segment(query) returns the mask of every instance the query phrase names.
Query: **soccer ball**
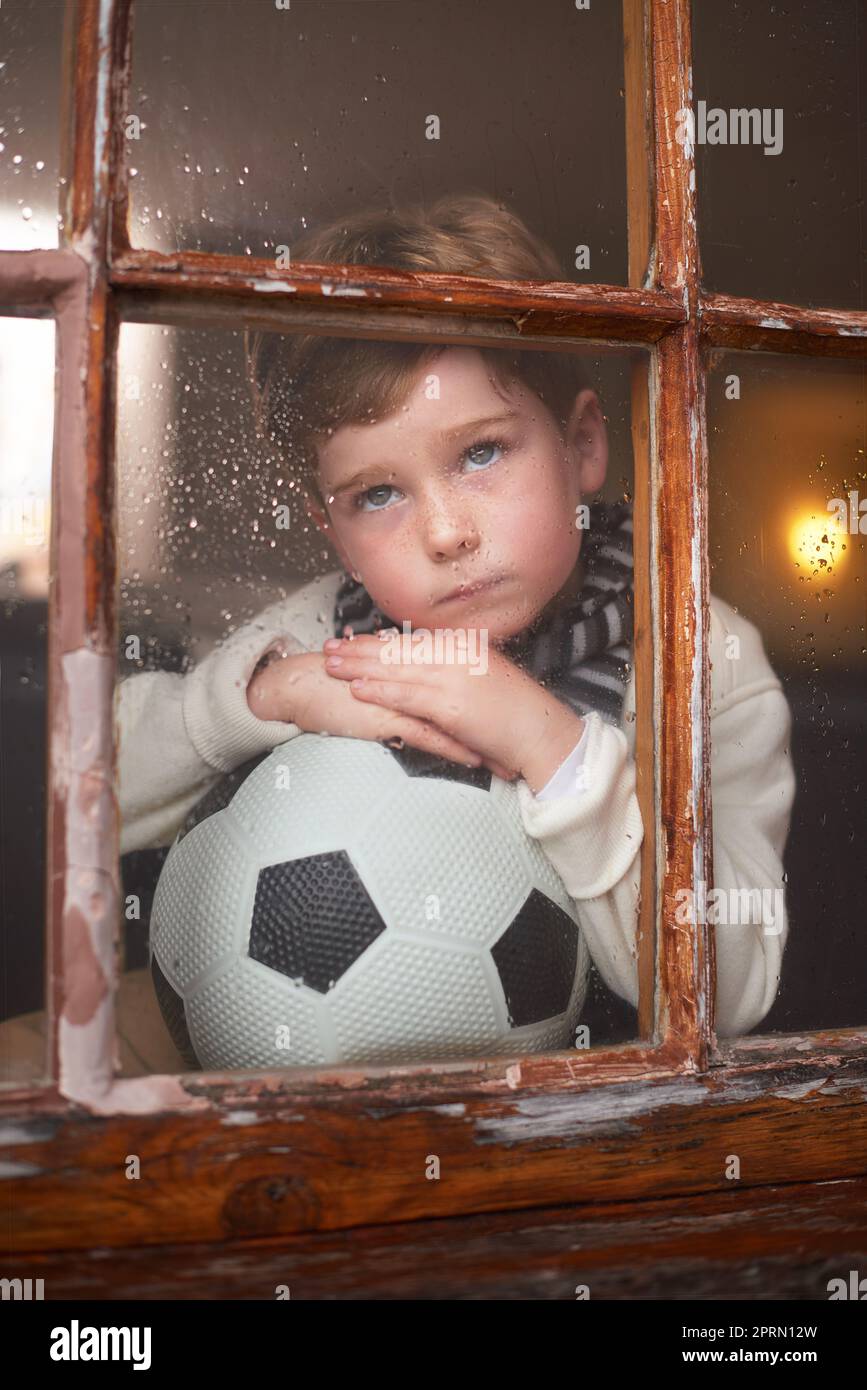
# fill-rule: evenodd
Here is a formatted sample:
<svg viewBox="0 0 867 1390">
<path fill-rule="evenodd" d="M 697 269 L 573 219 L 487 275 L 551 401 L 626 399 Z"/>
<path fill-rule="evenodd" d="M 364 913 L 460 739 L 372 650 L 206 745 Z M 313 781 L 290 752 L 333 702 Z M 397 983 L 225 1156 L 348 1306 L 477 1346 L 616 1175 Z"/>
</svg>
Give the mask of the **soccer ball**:
<svg viewBox="0 0 867 1390">
<path fill-rule="evenodd" d="M 404 746 L 398 749 L 363 740 L 304 733 L 222 778 L 191 811 L 166 858 L 154 897 L 149 939 L 152 977 L 166 1024 L 188 1066 L 210 1069 L 291 1067 L 341 1063 L 384 1064 L 553 1050 L 571 1046 L 584 1001 L 589 957 L 574 906 L 542 850 L 523 830 L 515 787 L 482 768 L 469 768 Z"/>
</svg>

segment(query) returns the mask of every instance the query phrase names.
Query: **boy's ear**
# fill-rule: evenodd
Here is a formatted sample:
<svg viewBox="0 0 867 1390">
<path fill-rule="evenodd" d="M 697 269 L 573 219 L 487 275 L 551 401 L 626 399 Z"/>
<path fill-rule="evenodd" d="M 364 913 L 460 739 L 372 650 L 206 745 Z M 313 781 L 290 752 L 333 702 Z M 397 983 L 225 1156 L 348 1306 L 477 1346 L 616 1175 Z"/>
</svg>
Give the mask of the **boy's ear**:
<svg viewBox="0 0 867 1390">
<path fill-rule="evenodd" d="M 608 455 L 608 437 L 600 401 L 596 392 L 591 388 L 584 388 L 576 397 L 567 428 L 567 442 L 578 463 L 578 487 L 582 496 L 591 495 L 603 487 L 607 471 Z"/>
</svg>

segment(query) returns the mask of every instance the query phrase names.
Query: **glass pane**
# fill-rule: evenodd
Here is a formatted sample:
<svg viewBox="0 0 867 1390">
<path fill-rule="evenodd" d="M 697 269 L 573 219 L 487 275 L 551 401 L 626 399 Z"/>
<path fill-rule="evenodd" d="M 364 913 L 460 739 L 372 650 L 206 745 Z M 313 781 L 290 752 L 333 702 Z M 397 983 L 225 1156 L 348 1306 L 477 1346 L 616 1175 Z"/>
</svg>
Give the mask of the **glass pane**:
<svg viewBox="0 0 867 1390">
<path fill-rule="evenodd" d="M 0 1081 L 19 1083 L 42 1077 L 45 1066 L 45 941 L 44 937 L 46 684 L 49 518 L 54 392 L 54 321 L 0 318 L 0 886 L 2 890 L 2 969 L 0 983 Z"/>
<path fill-rule="evenodd" d="M 694 104 L 700 245 L 704 285 L 718 292 L 805 305 L 865 309 L 864 169 L 867 165 L 867 107 L 862 94 L 867 65 L 867 28 L 862 0 L 793 0 L 784 7 L 762 4 L 724 4 L 701 0 L 693 4 Z"/>
<path fill-rule="evenodd" d="M 0 9 L 0 250 L 48 249 L 58 247 L 59 112 L 61 77 L 61 54 L 64 12 L 63 0 L 4 0 Z"/>
<path fill-rule="evenodd" d="M 867 1019 L 867 944 L 863 930 L 867 817 L 864 772 L 867 487 L 865 483 L 865 366 L 730 353 L 721 359 L 709 382 L 710 518 L 712 610 L 711 649 L 716 710 L 712 722 L 714 776 L 713 803 L 716 899 L 707 901 L 707 922 L 717 921 L 717 942 L 731 942 L 725 1032 L 784 1032 L 863 1025 Z"/>
<path fill-rule="evenodd" d="M 125 961 L 119 1021 L 125 1072 L 185 1070 L 190 1054 L 207 1069 L 391 1062 L 595 1046 L 636 1037 L 634 935 L 641 829 L 632 787 L 635 723 L 631 661 L 631 358 L 595 348 L 586 356 L 270 334 L 255 361 L 271 392 L 255 429 L 243 334 L 124 324 L 119 351 L 119 419 L 121 618 L 118 701 Z M 323 640 L 349 626 L 356 632 L 345 659 L 363 659 L 403 690 L 422 675 L 444 704 L 411 717 L 391 688 L 389 705 L 366 702 L 324 664 Z M 601 842 L 599 799 L 619 805 Z M 452 591 L 485 579 L 491 588 L 451 598 Z M 398 628 L 397 639 L 375 637 L 377 623 Z M 613 767 L 625 739 L 626 766 Z"/>
<path fill-rule="evenodd" d="M 327 259 L 327 249 L 315 241 L 322 228 L 367 208 L 389 207 L 396 221 L 406 203 L 432 204 L 444 193 L 488 194 L 514 209 L 554 247 L 555 263 L 541 277 L 588 282 L 627 283 L 624 79 L 621 5 L 582 8 L 557 0 L 405 0 L 293 0 L 291 7 L 187 0 L 181 5 L 148 4 L 136 10 L 130 113 L 130 234 L 133 245 L 168 252 L 191 249 L 287 260 Z M 393 237 L 367 248 L 367 263 L 393 265 Z M 473 267 L 471 253 L 457 271 Z M 500 251 L 509 265 L 508 242 Z"/>
</svg>

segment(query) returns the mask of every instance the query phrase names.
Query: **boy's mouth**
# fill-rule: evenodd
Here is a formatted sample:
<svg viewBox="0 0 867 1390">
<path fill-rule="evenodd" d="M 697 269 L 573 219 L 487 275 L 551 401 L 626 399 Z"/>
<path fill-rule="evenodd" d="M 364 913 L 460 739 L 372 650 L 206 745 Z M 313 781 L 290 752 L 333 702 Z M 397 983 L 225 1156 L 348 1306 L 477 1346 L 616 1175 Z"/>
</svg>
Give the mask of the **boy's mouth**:
<svg viewBox="0 0 867 1390">
<path fill-rule="evenodd" d="M 478 594 L 487 592 L 503 582 L 504 576 L 496 576 L 486 580 L 480 580 L 462 584 L 457 587 L 438 601 L 440 604 L 454 600 L 468 599 L 474 597 Z"/>
</svg>

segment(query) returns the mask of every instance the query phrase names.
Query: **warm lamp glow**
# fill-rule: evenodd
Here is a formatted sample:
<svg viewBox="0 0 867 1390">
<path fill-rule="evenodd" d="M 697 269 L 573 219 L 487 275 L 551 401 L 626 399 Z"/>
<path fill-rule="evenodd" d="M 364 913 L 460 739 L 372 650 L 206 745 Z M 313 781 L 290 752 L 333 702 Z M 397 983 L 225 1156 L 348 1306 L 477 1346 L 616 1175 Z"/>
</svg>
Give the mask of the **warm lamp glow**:
<svg viewBox="0 0 867 1390">
<path fill-rule="evenodd" d="M 789 547 L 792 556 L 801 569 L 810 574 L 827 574 L 841 563 L 846 553 L 848 534 L 834 514 L 818 511 L 800 516 L 791 526 L 789 534 Z"/>
</svg>

